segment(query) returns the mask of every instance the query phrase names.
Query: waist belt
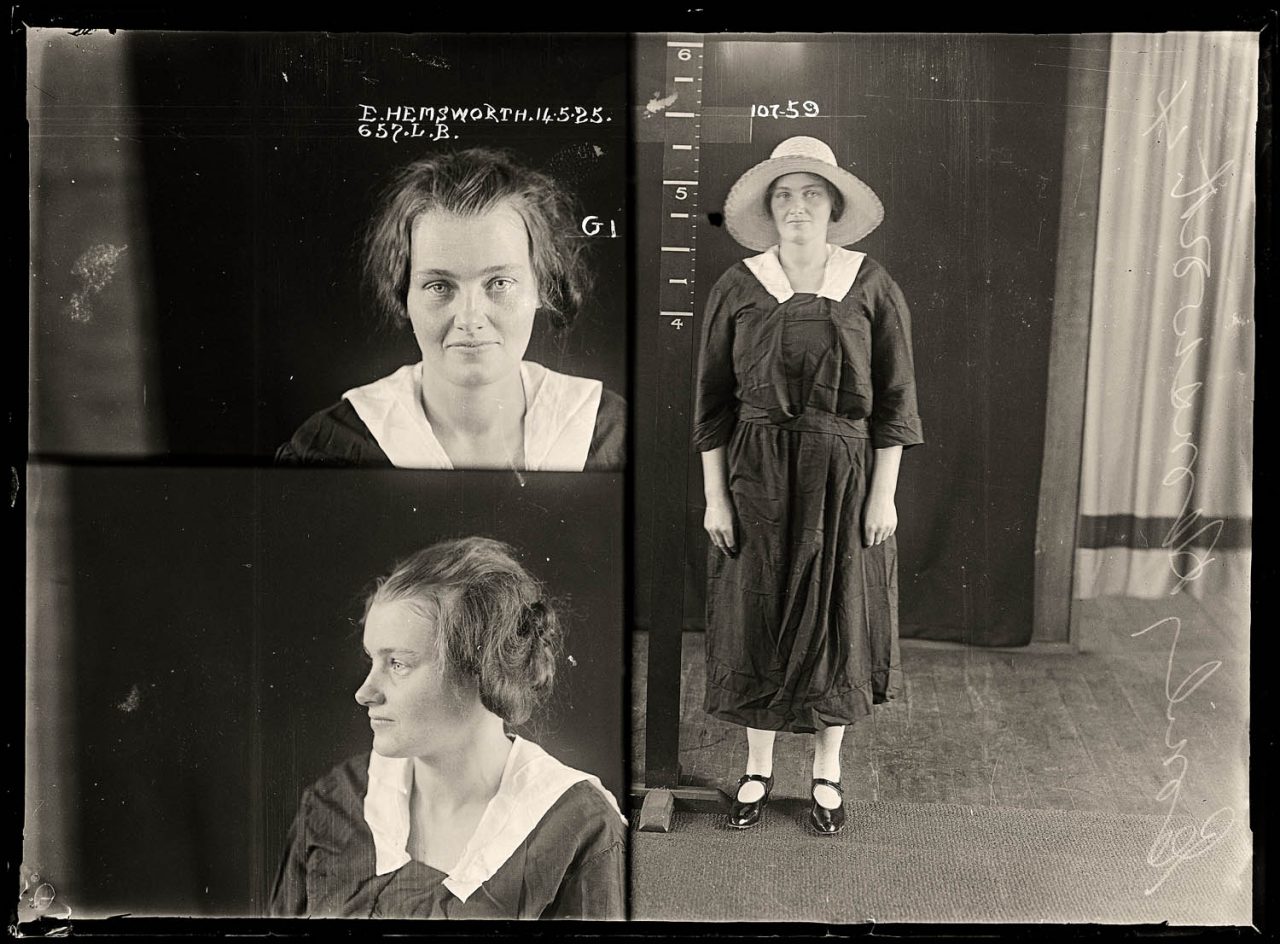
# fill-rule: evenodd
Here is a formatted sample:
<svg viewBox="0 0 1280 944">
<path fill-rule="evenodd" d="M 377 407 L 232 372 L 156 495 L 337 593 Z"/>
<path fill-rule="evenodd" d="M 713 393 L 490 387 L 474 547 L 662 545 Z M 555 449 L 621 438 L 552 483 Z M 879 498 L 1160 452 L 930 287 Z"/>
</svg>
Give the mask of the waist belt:
<svg viewBox="0 0 1280 944">
<path fill-rule="evenodd" d="M 767 410 L 740 403 L 737 417 L 740 422 L 798 432 L 821 433 L 855 439 L 869 439 L 869 422 L 865 419 L 854 419 L 820 411 L 810 411 L 791 417 L 776 411 Z"/>
</svg>

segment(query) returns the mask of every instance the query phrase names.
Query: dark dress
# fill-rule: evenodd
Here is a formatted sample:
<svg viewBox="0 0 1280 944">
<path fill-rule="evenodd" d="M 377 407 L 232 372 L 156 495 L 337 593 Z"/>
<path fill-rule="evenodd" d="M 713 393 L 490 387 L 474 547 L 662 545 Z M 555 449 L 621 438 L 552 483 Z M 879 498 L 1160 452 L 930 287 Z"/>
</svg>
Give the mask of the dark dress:
<svg viewBox="0 0 1280 944">
<path fill-rule="evenodd" d="M 840 302 L 812 293 L 797 293 L 780 303 L 742 261 L 728 270 L 711 291 L 703 327 L 694 437 L 700 451 L 726 446 L 729 488 L 736 513 L 738 554 L 730 558 L 711 546 L 708 565 L 705 709 L 715 717 L 752 728 L 804 732 L 851 723 L 902 690 L 898 653 L 896 541 L 892 538 L 870 549 L 862 544 L 862 514 L 876 448 L 923 443 L 916 403 L 908 309 L 900 290 L 881 265 L 865 257 L 851 286 Z"/>
<path fill-rule="evenodd" d="M 546 813 L 526 839 L 494 874 L 463 902 L 443 884 L 447 874 L 415 860 L 381 877 L 375 874 L 375 845 L 362 811 L 368 784 L 368 753 L 343 762 L 305 792 L 287 840 L 288 849 L 271 897 L 271 915 L 289 916 L 515 919 L 532 918 L 623 919 L 625 915 L 625 826 L 615 810 L 593 785 L 584 781 L 569 788 Z"/>
<path fill-rule="evenodd" d="M 347 467 L 391 467 L 392 463 L 350 403 L 342 401 L 310 417 L 276 453 L 276 463 L 282 465 L 317 465 Z M 625 467 L 626 443 L 626 400 L 606 388 L 602 394 L 584 471 L 619 471 Z"/>
</svg>

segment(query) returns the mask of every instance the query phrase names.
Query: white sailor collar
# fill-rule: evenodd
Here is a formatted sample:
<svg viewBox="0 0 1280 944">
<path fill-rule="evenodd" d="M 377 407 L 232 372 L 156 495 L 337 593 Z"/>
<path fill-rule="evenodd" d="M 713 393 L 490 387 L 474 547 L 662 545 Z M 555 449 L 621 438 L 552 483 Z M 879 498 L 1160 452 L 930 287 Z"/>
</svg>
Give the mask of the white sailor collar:
<svg viewBox="0 0 1280 944">
<path fill-rule="evenodd" d="M 816 294 L 833 301 L 842 301 L 850 289 L 866 257 L 865 253 L 845 249 L 841 247 L 828 246 L 828 255 L 825 267 L 823 284 Z M 777 245 L 758 255 L 742 260 L 764 288 L 780 303 L 789 300 L 795 293 L 781 265 Z"/>
<path fill-rule="evenodd" d="M 490 802 L 460 858 L 442 884 L 462 902 L 501 868 L 569 787 L 586 780 L 604 796 L 625 824 L 616 800 L 595 776 L 564 765 L 533 743 L 515 735 L 497 793 Z M 388 758 L 371 751 L 363 816 L 374 838 L 376 875 L 392 873 L 412 860 L 407 850 L 410 825 L 410 804 L 414 764 L 413 758 Z"/>
<path fill-rule="evenodd" d="M 558 373 L 532 361 L 521 362 L 521 377 L 525 393 L 526 410 L 524 420 L 524 471 L 580 471 L 585 467 L 604 386 L 600 381 Z M 422 406 L 422 361 L 402 368 L 376 382 L 346 391 L 342 397 L 349 402 L 395 467 L 420 469 L 453 469 L 452 463 L 434 432 Z"/>
</svg>

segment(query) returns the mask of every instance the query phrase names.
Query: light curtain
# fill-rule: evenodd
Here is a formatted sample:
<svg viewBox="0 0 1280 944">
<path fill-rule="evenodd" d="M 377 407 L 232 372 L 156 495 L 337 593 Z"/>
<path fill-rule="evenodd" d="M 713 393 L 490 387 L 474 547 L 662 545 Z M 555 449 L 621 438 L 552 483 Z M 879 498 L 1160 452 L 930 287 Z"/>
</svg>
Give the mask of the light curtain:
<svg viewBox="0 0 1280 944">
<path fill-rule="evenodd" d="M 1258 38 L 1250 32 L 1115 36 L 1112 46 L 1103 151 L 1088 370 L 1076 577 L 1077 598 L 1119 595 L 1151 598 L 1187 590 L 1199 597 L 1218 592 L 1247 593 L 1252 499 L 1252 406 L 1254 375 L 1254 240 Z"/>
</svg>

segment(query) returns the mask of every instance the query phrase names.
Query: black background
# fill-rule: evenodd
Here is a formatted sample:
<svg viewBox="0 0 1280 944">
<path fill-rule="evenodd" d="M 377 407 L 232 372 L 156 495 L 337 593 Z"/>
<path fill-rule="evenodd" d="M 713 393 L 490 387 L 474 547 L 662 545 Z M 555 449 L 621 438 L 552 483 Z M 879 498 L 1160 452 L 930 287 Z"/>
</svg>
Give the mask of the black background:
<svg viewBox="0 0 1280 944">
<path fill-rule="evenodd" d="M 60 668 L 75 710 L 68 762 L 79 778 L 79 809 L 65 811 L 76 818 L 75 875 L 60 876 L 59 888 L 78 914 L 255 914 L 262 910 L 301 791 L 338 761 L 369 749 L 368 723 L 353 696 L 365 673 L 358 626 L 364 591 L 402 556 L 445 537 L 479 533 L 511 542 L 561 605 L 568 638 L 551 704 L 520 730 L 566 764 L 597 774 L 616 797 L 624 797 L 622 478 L 615 475 L 575 474 L 424 473 L 318 470 L 67 469 L 75 572 L 73 625 L 35 629 L 68 634 L 73 662 Z"/>
<path fill-rule="evenodd" d="M 343 392 L 421 358 L 408 330 L 381 330 L 358 285 L 359 231 L 371 214 L 375 194 L 393 170 L 430 150 L 486 145 L 510 147 L 527 163 L 560 179 L 579 200 L 581 213 L 615 221 L 617 238 L 590 238 L 596 288 L 572 333 L 559 337 L 537 324 L 527 357 L 554 369 L 599 379 L 616 392 L 627 394 L 626 305 L 626 40 L 616 35 L 518 36 L 134 32 L 117 37 L 127 48 L 131 79 L 123 96 L 112 86 L 73 82 L 68 75 L 93 66 L 94 56 L 61 42 L 46 56 L 50 89 L 75 88 L 76 98 L 38 97 L 42 126 L 59 134 L 44 140 L 39 199 L 56 207 L 58 193 L 75 188 L 78 136 L 126 135 L 139 143 L 144 202 L 106 227 L 94 220 L 93 240 L 130 246 L 131 258 L 149 259 L 148 306 L 154 313 L 144 341 L 149 375 L 147 407 L 160 434 L 158 456 L 188 460 L 267 459 L 308 415 L 337 401 Z M 358 135 L 361 106 L 603 106 L 607 124 L 449 122 L 454 138 L 382 140 Z M 35 306 L 36 319 L 62 317 L 67 269 L 87 245 L 84 221 L 70 215 L 46 220 L 35 264 L 46 276 Z M 34 430 L 34 452 L 47 455 L 75 454 L 73 430 Z M 67 398 L 75 389 L 75 377 L 49 377 L 40 397 Z M 92 416 L 62 403 L 49 409 L 67 422 L 92 423 Z"/>
<path fill-rule="evenodd" d="M 911 309 L 919 400 L 926 444 L 904 453 L 897 499 L 902 635 L 993 645 L 1022 645 L 1030 638 L 1035 538 L 1060 200 L 1065 186 L 1061 175 L 1066 108 L 1067 46 L 1061 36 L 845 35 L 789 43 L 784 35 L 754 42 L 708 36 L 705 48 L 696 304 L 698 324 L 711 286 L 737 260 L 752 254 L 711 222 L 736 178 L 789 136 L 810 134 L 831 144 L 838 161 L 875 189 L 887 209 L 882 226 L 855 247 L 883 264 L 901 287 Z M 645 625 L 654 545 L 645 514 L 655 467 L 684 444 L 654 443 L 652 418 L 664 400 L 655 395 L 657 255 L 662 144 L 641 142 L 638 147 L 636 280 L 639 325 L 635 403 L 637 439 L 637 618 Z M 702 627 L 706 544 L 700 460 L 689 451 L 688 560 L 684 592 L 686 627 Z M 665 81 L 662 37 L 640 40 L 637 89 L 677 91 Z M 820 118 L 747 120 L 751 103 L 787 103 L 788 99 L 817 101 Z"/>
</svg>

